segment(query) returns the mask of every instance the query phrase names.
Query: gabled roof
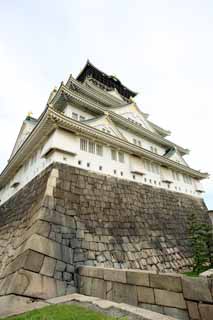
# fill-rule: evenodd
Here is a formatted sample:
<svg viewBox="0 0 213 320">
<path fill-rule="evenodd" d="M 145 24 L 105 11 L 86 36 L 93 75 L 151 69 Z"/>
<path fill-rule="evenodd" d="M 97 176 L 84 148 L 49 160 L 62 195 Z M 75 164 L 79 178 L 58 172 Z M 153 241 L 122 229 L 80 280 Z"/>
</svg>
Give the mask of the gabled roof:
<svg viewBox="0 0 213 320">
<path fill-rule="evenodd" d="M 109 114 L 106 113 L 105 115 L 101 116 L 86 120 L 82 121 L 83 123 L 88 124 L 95 128 L 97 128 L 98 125 L 102 125 L 107 128 L 109 129 L 114 133 L 111 135 L 114 135 L 124 140 L 126 140 L 126 139 L 123 135 L 119 130 L 116 125 L 111 119 L 109 115 Z M 107 127 L 106 126 L 107 124 Z"/>
<path fill-rule="evenodd" d="M 86 78 L 90 77 L 95 80 L 104 85 L 108 90 L 112 90 L 116 88 L 119 93 L 124 97 L 128 99 L 137 95 L 137 93 L 129 89 L 121 83 L 121 81 L 114 76 L 105 74 L 105 73 L 101 71 L 97 68 L 88 60 L 85 66 L 76 79 L 81 82 L 83 82 Z"/>
<path fill-rule="evenodd" d="M 15 153 L 27 137 L 36 125 L 38 120 L 28 115 L 23 122 L 21 127 L 19 131 L 19 133 L 14 146 L 12 150 L 12 152 L 9 159 L 11 159 L 11 158 Z"/>
<path fill-rule="evenodd" d="M 172 147 L 168 149 L 167 149 L 164 155 L 163 156 L 169 159 L 176 161 L 175 158 L 179 160 L 178 161 L 178 162 L 183 164 L 187 166 L 188 166 L 188 165 L 184 158 L 182 157 L 181 156 L 180 152 L 178 151 L 176 147 Z"/>
<path fill-rule="evenodd" d="M 76 91 L 68 88 L 62 83 L 52 101 L 51 100 L 51 105 L 58 110 L 62 111 L 68 101 L 74 101 L 95 112 L 100 115 L 105 114 L 106 110 L 99 101 L 95 101 L 91 99 L 84 97 Z M 141 134 L 146 137 L 152 140 L 165 146 L 171 147 L 173 146 L 177 148 L 181 154 L 188 154 L 189 150 L 177 145 L 174 143 L 166 139 L 158 134 L 151 131 L 145 128 L 130 121 L 124 117 L 116 113 L 111 110 L 107 110 L 113 122 L 118 123 L 121 125 Z"/>
</svg>

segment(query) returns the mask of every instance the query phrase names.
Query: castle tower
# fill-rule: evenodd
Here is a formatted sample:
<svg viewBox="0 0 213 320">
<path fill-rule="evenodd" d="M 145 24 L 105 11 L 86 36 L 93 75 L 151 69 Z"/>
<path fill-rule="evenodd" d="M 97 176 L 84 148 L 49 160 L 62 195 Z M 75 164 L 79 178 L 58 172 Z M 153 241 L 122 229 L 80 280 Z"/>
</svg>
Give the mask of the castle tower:
<svg viewBox="0 0 213 320">
<path fill-rule="evenodd" d="M 192 265 L 191 252 L 188 239 L 188 222 L 192 213 L 196 213 L 198 218 L 204 221 L 209 221 L 207 210 L 202 198 L 203 189 L 201 183 L 208 175 L 190 167 L 183 157 L 190 151 L 166 139 L 170 132 L 153 123 L 134 101 L 136 93 L 125 86 L 114 76 L 110 76 L 99 70 L 88 61 L 76 79 L 70 76 L 67 82 L 51 92 L 45 110 L 37 120 L 28 115 L 24 121 L 7 165 L 1 174 L 0 181 L 0 295 L 12 293 L 41 298 L 51 297 L 75 290 L 74 274 L 76 266 L 83 264 L 116 268 L 149 269 L 159 271 L 184 271 Z"/>
</svg>

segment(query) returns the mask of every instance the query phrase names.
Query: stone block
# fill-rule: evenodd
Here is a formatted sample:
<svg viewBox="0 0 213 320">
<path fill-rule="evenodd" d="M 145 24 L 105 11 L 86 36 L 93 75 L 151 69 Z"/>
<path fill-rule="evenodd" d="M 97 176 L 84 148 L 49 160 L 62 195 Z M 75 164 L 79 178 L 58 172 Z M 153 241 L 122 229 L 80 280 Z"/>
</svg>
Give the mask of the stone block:
<svg viewBox="0 0 213 320">
<path fill-rule="evenodd" d="M 122 283 L 126 283 L 127 282 L 126 275 L 126 271 L 117 269 L 104 269 L 104 280 L 113 281 Z"/>
<path fill-rule="evenodd" d="M 0 296 L 6 295 L 12 293 L 13 293 L 10 289 L 12 285 L 13 283 L 14 285 L 14 282 L 16 274 L 14 273 L 15 274 L 11 274 L 7 276 L 3 279 L 1 280 L 0 285 Z"/>
<path fill-rule="evenodd" d="M 70 264 L 67 264 L 66 267 L 66 271 L 70 273 L 74 273 L 74 266 Z"/>
<path fill-rule="evenodd" d="M 162 314 L 164 313 L 164 311 L 163 307 L 158 305 L 152 304 L 143 303 L 139 303 L 139 307 L 140 307 L 144 309 L 156 312 Z"/>
<path fill-rule="evenodd" d="M 30 271 L 24 270 L 23 269 L 18 271 L 14 275 L 13 281 L 11 282 L 9 288 L 8 286 L 7 294 L 11 294 L 24 295 L 29 297 L 33 297 L 37 298 L 46 299 L 57 296 L 56 280 L 52 278 L 44 276 L 41 275 Z"/>
<path fill-rule="evenodd" d="M 71 216 L 65 215 L 60 213 L 53 210 L 45 210 L 41 211 L 37 218 L 38 219 L 44 220 L 44 221 L 58 225 L 60 225 L 76 229 L 76 226 L 74 218 Z"/>
<path fill-rule="evenodd" d="M 48 257 L 45 256 L 44 259 L 42 267 L 40 272 L 43 276 L 44 275 L 48 276 L 53 277 L 55 271 L 56 261 L 55 259 Z"/>
<path fill-rule="evenodd" d="M 57 296 L 62 296 L 66 294 L 66 283 L 64 281 L 56 280 L 56 288 Z"/>
<path fill-rule="evenodd" d="M 153 304 L 155 303 L 154 292 L 153 288 L 144 287 L 140 286 L 137 287 L 137 291 L 138 301 L 141 302 L 146 303 Z"/>
<path fill-rule="evenodd" d="M 69 285 L 68 285 L 66 289 L 66 294 L 73 294 L 78 292 L 77 288 L 73 286 Z"/>
<path fill-rule="evenodd" d="M 72 280 L 72 275 L 71 274 L 67 272 L 63 272 L 63 279 L 64 281 L 68 281 L 68 282 Z"/>
<path fill-rule="evenodd" d="M 127 269 L 126 273 L 127 283 L 129 284 L 133 284 L 139 286 L 149 286 L 149 274 L 148 272 L 140 271 L 136 271 L 132 270 L 128 271 Z"/>
<path fill-rule="evenodd" d="M 102 279 L 90 278 L 82 276 L 81 275 L 80 282 L 80 293 L 85 295 L 97 297 L 103 299 L 107 298 L 106 297 L 106 282 L 103 280 Z"/>
<path fill-rule="evenodd" d="M 158 289 L 154 289 L 156 304 L 164 306 L 173 307 L 182 309 L 186 309 L 186 304 L 184 299 L 182 293 L 178 293 L 164 290 Z"/>
<path fill-rule="evenodd" d="M 2 274 L 2 277 L 4 277 L 12 273 L 14 273 L 18 270 L 24 267 L 25 263 L 26 262 L 29 251 L 29 249 L 22 254 L 17 257 L 10 263 L 7 266 Z"/>
<path fill-rule="evenodd" d="M 72 253 L 72 249 L 63 245 L 59 244 L 56 242 L 52 240 L 43 237 L 39 235 L 35 234 L 36 235 L 32 235 L 19 249 L 19 254 L 20 254 L 26 250 L 30 249 L 34 251 L 38 252 L 47 256 L 49 256 L 58 260 L 61 260 L 68 263 L 72 263 L 72 258 L 73 260 Z"/>
<path fill-rule="evenodd" d="M 189 316 L 187 311 L 185 310 L 180 309 L 176 308 L 165 307 L 163 308 L 164 310 L 164 314 L 172 317 L 179 320 L 189 320 Z"/>
<path fill-rule="evenodd" d="M 45 221 L 37 220 L 38 221 L 34 221 L 34 222 L 29 229 L 24 232 L 21 237 L 16 240 L 15 242 L 15 246 L 16 248 L 19 247 L 19 246 L 33 235 L 36 234 L 40 235 L 44 237 L 48 237 L 50 232 L 50 227 L 51 227 L 49 223 Z M 42 212 L 42 209 L 41 210 Z M 34 218 L 35 220 L 35 217 Z"/>
<path fill-rule="evenodd" d="M 206 271 L 201 273 L 200 276 L 208 277 L 209 278 L 213 278 L 213 269 L 210 269 Z"/>
<path fill-rule="evenodd" d="M 200 320 L 200 316 L 198 308 L 198 303 L 191 301 L 187 301 L 187 307 L 190 318 L 190 319 L 195 320 Z"/>
<path fill-rule="evenodd" d="M 184 297 L 189 300 L 199 301 L 206 302 L 212 302 L 212 297 L 209 286 L 208 279 L 204 277 L 200 277 L 196 278 L 194 277 L 186 277 L 186 276 L 182 278 L 183 292 Z"/>
<path fill-rule="evenodd" d="M 122 302 L 131 305 L 137 306 L 138 303 L 137 298 L 137 291 L 136 286 L 132 285 L 125 284 L 121 283 L 113 282 L 112 285 L 112 290 L 110 294 L 110 296 L 113 298 L 110 300 L 117 302 L 121 303 Z"/>
<path fill-rule="evenodd" d="M 63 261 L 59 261 L 59 259 L 56 263 L 56 271 L 60 271 L 61 272 L 65 271 L 66 267 L 66 265 Z"/>
<path fill-rule="evenodd" d="M 181 277 L 177 275 L 167 274 L 150 274 L 150 286 L 154 288 L 162 289 L 170 291 L 178 292 L 182 292 L 182 290 Z"/>
<path fill-rule="evenodd" d="M 201 319 L 204 320 L 212 320 L 213 318 L 213 305 L 211 304 L 212 305 L 208 304 L 201 304 L 203 303 L 199 304 L 199 310 L 201 315 Z"/>
<path fill-rule="evenodd" d="M 57 271 L 55 271 L 54 276 L 54 278 L 58 280 L 62 280 L 62 276 L 63 278 L 62 273 L 63 272 Z"/>
<path fill-rule="evenodd" d="M 31 250 L 28 251 L 27 257 L 24 264 L 24 269 L 39 273 L 41 269 L 43 263 L 44 257 L 45 256 L 39 253 Z"/>
<path fill-rule="evenodd" d="M 104 277 L 104 269 L 94 267 L 90 267 L 80 266 L 78 269 L 78 271 L 79 275 L 89 277 L 103 279 Z"/>
</svg>

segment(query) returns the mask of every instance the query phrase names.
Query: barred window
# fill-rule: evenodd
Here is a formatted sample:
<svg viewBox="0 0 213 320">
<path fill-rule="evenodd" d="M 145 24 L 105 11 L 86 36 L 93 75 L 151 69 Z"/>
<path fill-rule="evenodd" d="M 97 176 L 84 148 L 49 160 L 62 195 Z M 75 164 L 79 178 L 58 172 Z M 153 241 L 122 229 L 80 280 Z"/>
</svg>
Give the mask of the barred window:
<svg viewBox="0 0 213 320">
<path fill-rule="evenodd" d="M 150 162 L 147 160 L 144 161 L 144 162 L 146 170 L 149 171 L 151 171 L 150 168 L 151 170 L 150 166 Z"/>
<path fill-rule="evenodd" d="M 116 162 L 117 158 L 117 154 L 116 150 L 112 149 L 111 150 L 111 154 L 112 160 L 115 160 Z"/>
<path fill-rule="evenodd" d="M 100 144 L 96 144 L 96 154 L 100 156 L 103 156 L 103 146 Z"/>
<path fill-rule="evenodd" d="M 85 117 L 80 115 L 80 121 L 84 121 L 85 119 Z"/>
<path fill-rule="evenodd" d="M 133 139 L 133 143 L 136 145 L 137 145 L 137 141 L 134 137 Z"/>
<path fill-rule="evenodd" d="M 80 141 L 80 150 L 87 151 L 87 147 L 88 141 L 85 139 L 81 138 Z"/>
<path fill-rule="evenodd" d="M 118 153 L 119 162 L 124 163 L 124 153 L 120 151 Z"/>
<path fill-rule="evenodd" d="M 89 152 L 91 153 L 95 153 L 95 143 L 91 141 L 89 141 Z"/>
<path fill-rule="evenodd" d="M 73 112 L 72 113 L 72 119 L 77 120 L 78 120 L 78 114 Z"/>
</svg>

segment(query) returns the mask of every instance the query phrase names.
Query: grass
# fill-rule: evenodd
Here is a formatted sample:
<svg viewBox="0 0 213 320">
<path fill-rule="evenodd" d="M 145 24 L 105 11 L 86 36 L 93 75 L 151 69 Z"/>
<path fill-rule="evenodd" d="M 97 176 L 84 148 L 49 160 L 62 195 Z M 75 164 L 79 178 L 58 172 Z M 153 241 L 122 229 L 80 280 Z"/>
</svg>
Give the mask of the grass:
<svg viewBox="0 0 213 320">
<path fill-rule="evenodd" d="M 77 305 L 73 304 L 69 305 L 65 304 L 60 304 L 62 305 L 54 305 L 31 311 L 24 314 L 5 318 L 2 320 L 58 320 L 114 320 L 119 318 L 110 317 L 103 314 L 99 312 L 93 311 L 87 308 Z M 122 317 L 121 320 L 129 320 L 125 317 Z"/>
</svg>

